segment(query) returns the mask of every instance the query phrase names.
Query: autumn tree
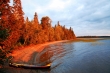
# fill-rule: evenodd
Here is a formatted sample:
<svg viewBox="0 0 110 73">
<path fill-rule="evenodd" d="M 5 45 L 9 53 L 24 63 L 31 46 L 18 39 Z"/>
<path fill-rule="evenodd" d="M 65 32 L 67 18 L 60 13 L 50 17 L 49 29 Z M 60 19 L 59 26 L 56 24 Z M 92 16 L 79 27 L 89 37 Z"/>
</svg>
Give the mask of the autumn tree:
<svg viewBox="0 0 110 73">
<path fill-rule="evenodd" d="M 41 23 L 43 29 L 47 29 L 51 27 L 51 19 L 47 16 L 43 17 L 42 16 Z"/>
<path fill-rule="evenodd" d="M 37 29 L 35 24 L 33 24 L 33 21 L 29 21 L 28 16 L 25 21 L 25 27 L 24 28 L 25 30 L 23 35 L 24 41 L 25 39 L 24 44 L 27 45 L 32 44 L 36 44 L 36 39 L 37 35 L 36 37 L 37 33 Z"/>
<path fill-rule="evenodd" d="M 35 25 L 36 29 L 39 29 L 39 25 L 38 16 L 36 12 L 35 13 L 33 23 Z"/>
<path fill-rule="evenodd" d="M 18 28 L 16 29 L 22 29 L 24 24 L 24 16 L 23 18 L 24 12 L 22 10 L 21 0 L 13 0 L 13 13 L 15 17 L 16 24 Z"/>
<path fill-rule="evenodd" d="M 10 12 L 9 0 L 0 0 L 0 67 L 2 63 L 3 65 L 4 61 L 3 59 L 4 59 L 8 56 L 6 56 L 8 52 L 7 53 L 6 44 L 8 44 L 3 42 L 6 41 L 9 35 L 10 30 L 9 30 L 11 22 L 10 24 L 10 22 L 11 10 Z"/>
<path fill-rule="evenodd" d="M 14 26 L 14 29 L 12 31 L 15 35 L 12 36 L 12 37 L 15 37 L 17 41 L 16 42 L 20 42 L 20 44 L 23 37 L 24 18 L 23 15 L 24 15 L 24 12 L 22 10 L 21 0 L 13 0 L 13 8 L 12 9 L 13 9 L 13 14 L 14 14 L 14 17 L 15 19 L 14 20 L 15 21 L 15 26 Z M 16 36 L 15 36 L 16 35 Z"/>
<path fill-rule="evenodd" d="M 55 33 L 54 28 L 49 28 L 49 32 L 48 30 L 49 34 L 49 41 L 55 41 Z"/>
<path fill-rule="evenodd" d="M 9 0 L 0 0 L 0 27 L 1 25 L 3 29 L 8 28 L 9 21 L 9 17 L 11 12 L 10 11 Z"/>
<path fill-rule="evenodd" d="M 25 41 L 25 45 L 31 44 L 35 44 L 39 43 L 40 39 L 39 41 L 39 34 L 41 30 L 41 25 L 39 25 L 38 17 L 36 11 L 33 19 L 34 20 L 30 21 L 29 21 L 27 16 L 25 23 L 25 32 L 24 37 Z"/>
<path fill-rule="evenodd" d="M 28 16 L 25 21 L 24 33 L 23 34 L 24 41 L 24 45 L 26 45 L 30 44 L 29 39 L 29 35 L 32 35 L 28 32 L 30 32 L 30 26 L 29 26 L 31 23 L 28 18 Z"/>
<path fill-rule="evenodd" d="M 11 12 L 9 4 L 9 0 L 0 0 L 0 44 L 3 44 L 5 46 L 6 43 L 3 42 L 7 39 L 8 36 L 6 35 L 9 34 L 9 30 L 11 22 L 10 24 L 10 22 Z"/>
<path fill-rule="evenodd" d="M 20 24 L 21 22 L 21 27 L 23 25 L 24 21 L 24 16 L 23 18 L 24 12 L 22 10 L 21 0 L 13 0 L 13 4 L 14 10 L 13 9 L 14 15 L 17 21 L 18 20 Z"/>
<path fill-rule="evenodd" d="M 61 25 L 60 24 L 59 20 L 55 28 L 55 36 L 56 40 L 63 40 L 64 38 L 63 39 L 64 35 L 64 32 Z"/>
<path fill-rule="evenodd" d="M 1 15 L 0 19 L 2 19 L 0 21 L 2 28 L 8 30 L 9 36 L 8 35 L 7 39 L 6 39 L 1 43 L 4 44 L 5 48 L 5 49 L 9 50 L 13 47 L 15 46 L 13 45 L 16 45 L 20 38 L 22 34 L 21 34 L 24 21 L 23 14 L 23 12 L 21 6 L 20 0 L 14 0 L 13 4 L 14 2 L 13 6 L 9 6 L 9 0 L 2 0 L 4 1 L 0 0 L 1 1 L 0 5 L 1 3 L 3 4 L 1 5 L 0 6 L 1 6 L 3 7 L 0 7 L 1 9 L 0 8 L 1 12 L 0 11 Z"/>
<path fill-rule="evenodd" d="M 41 21 L 42 29 L 43 31 L 41 32 L 45 35 L 43 35 L 44 37 L 42 38 L 45 38 L 45 42 L 48 41 L 49 41 L 49 31 L 51 27 L 51 19 L 47 16 L 43 17 L 42 17 Z"/>
<path fill-rule="evenodd" d="M 34 14 L 34 19 L 32 20 L 32 26 L 31 27 L 33 27 L 32 31 L 33 31 L 33 35 L 32 36 L 33 38 L 32 38 L 34 44 L 40 43 L 39 42 L 41 40 L 40 38 L 42 38 L 40 37 L 40 33 L 42 31 L 42 26 L 39 24 L 38 17 L 37 13 L 35 12 L 35 14 Z M 39 38 L 40 37 L 40 38 Z"/>
<path fill-rule="evenodd" d="M 9 0 L 0 0 L 0 39 L 3 40 L 1 39 L 5 40 L 7 36 L 5 35 L 9 34 L 7 32 L 8 29 L 6 28 L 10 27 L 7 25 L 9 25 L 9 21 L 10 11 Z M 0 42 L 1 42 L 1 41 L 0 40 Z"/>
<path fill-rule="evenodd" d="M 69 37 L 70 35 L 69 39 L 75 39 L 76 37 L 74 33 L 72 28 L 70 26 L 69 33 Z"/>
<path fill-rule="evenodd" d="M 32 24 L 33 28 L 33 32 L 34 32 L 33 38 L 34 36 L 33 40 L 35 43 L 39 43 L 39 37 L 38 39 L 39 35 L 39 34 L 42 28 L 40 24 L 39 25 L 38 16 L 36 12 L 35 12 L 34 16 L 33 25 Z"/>
</svg>

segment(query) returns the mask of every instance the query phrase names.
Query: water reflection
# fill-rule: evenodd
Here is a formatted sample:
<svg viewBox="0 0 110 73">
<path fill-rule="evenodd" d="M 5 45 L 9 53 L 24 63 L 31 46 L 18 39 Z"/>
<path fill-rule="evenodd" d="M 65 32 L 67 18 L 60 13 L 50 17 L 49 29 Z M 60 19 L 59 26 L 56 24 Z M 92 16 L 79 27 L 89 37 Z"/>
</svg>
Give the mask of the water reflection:
<svg viewBox="0 0 110 73">
<path fill-rule="evenodd" d="M 69 49 L 73 49 L 73 45 L 71 44 L 57 43 L 59 44 L 50 45 L 46 47 L 45 48 L 41 53 L 37 54 L 37 55 L 36 59 L 37 57 L 36 61 L 39 65 L 40 64 L 44 65 L 50 63 L 53 65 L 54 65 L 54 62 L 52 61 L 60 60 L 66 55 L 72 51 Z M 57 61 L 57 65 L 58 65 L 63 62 L 60 61 Z M 68 50 L 67 48 L 68 46 Z M 56 66 L 55 65 L 55 67 L 56 67 Z"/>
<path fill-rule="evenodd" d="M 110 44 L 110 40 L 97 40 L 99 41 L 87 42 L 78 42 L 70 43 L 69 41 L 69 45 L 67 42 L 64 46 L 63 44 L 64 48 L 64 50 L 67 50 L 64 52 L 69 52 L 67 53 L 63 56 L 64 57 L 58 58 L 51 63 L 56 64 L 57 67 L 52 68 L 50 72 L 53 73 L 110 73 L 110 48 L 109 50 Z M 94 45 L 91 44 L 95 43 L 94 44 Z"/>
</svg>

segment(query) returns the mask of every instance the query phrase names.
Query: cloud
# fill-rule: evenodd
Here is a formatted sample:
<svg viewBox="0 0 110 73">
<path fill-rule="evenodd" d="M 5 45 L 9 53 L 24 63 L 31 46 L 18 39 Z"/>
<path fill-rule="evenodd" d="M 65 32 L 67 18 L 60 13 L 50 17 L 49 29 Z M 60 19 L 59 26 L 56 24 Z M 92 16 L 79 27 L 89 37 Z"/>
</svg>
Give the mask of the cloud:
<svg viewBox="0 0 110 73">
<path fill-rule="evenodd" d="M 48 6 L 49 9 L 57 12 L 58 11 L 59 12 L 63 10 L 67 7 L 68 7 L 69 3 L 70 5 L 71 0 L 64 0 L 66 1 L 60 0 L 51 0 L 51 1 Z"/>
<path fill-rule="evenodd" d="M 26 1 L 26 4 L 23 5 L 25 6 L 26 5 L 33 7 L 34 8 L 30 8 L 32 9 L 40 14 L 50 11 L 54 11 L 57 12 L 58 11 L 59 12 L 64 9 L 70 4 L 71 0 L 64 0 L 66 1 L 62 0 L 47 0 L 49 1 L 45 0 L 43 1 L 33 0 L 35 1 L 25 0 L 23 2 L 24 4 L 25 2 Z"/>
<path fill-rule="evenodd" d="M 63 25 L 67 26 L 69 29 L 70 25 L 74 30 L 75 33 L 76 31 L 76 35 L 89 35 L 87 34 L 96 35 L 106 35 L 106 34 L 110 35 L 110 0 L 97 0 L 99 1 L 95 0 L 42 0 L 44 1 L 40 0 L 22 0 L 23 9 L 25 13 L 26 16 L 29 16 L 30 19 L 33 19 L 34 12 L 37 12 L 38 14 L 39 20 L 44 16 L 48 16 L 52 19 L 53 23 L 52 24 L 54 25 L 58 22 L 56 21 L 60 21 L 60 24 Z"/>
</svg>

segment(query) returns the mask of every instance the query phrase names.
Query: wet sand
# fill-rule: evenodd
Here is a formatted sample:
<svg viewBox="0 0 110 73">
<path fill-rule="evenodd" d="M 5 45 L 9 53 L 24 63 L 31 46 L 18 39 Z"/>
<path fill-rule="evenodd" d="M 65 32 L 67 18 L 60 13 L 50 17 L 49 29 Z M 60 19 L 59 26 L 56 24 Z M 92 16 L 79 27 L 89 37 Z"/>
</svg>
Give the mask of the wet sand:
<svg viewBox="0 0 110 73">
<path fill-rule="evenodd" d="M 12 62 L 21 63 L 28 63 L 29 64 L 34 62 L 34 59 L 37 53 L 41 52 L 45 47 L 51 44 L 60 43 L 68 41 L 66 40 L 62 40 L 64 41 L 60 41 L 48 42 L 43 44 L 33 45 L 28 46 L 19 48 L 19 49 L 13 51 L 11 55 L 13 56 L 12 61 Z"/>
</svg>

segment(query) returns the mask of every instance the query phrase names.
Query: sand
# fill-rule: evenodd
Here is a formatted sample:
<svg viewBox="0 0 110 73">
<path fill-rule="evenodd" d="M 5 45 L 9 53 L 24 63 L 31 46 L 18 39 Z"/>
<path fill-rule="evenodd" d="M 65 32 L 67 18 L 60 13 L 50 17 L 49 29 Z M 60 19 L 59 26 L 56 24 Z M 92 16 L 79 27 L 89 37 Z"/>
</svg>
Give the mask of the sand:
<svg viewBox="0 0 110 73">
<path fill-rule="evenodd" d="M 12 61 L 12 62 L 23 63 L 28 63 L 33 61 L 32 59 L 31 61 L 32 57 L 35 58 L 35 54 L 32 54 L 36 52 L 38 53 L 42 51 L 45 47 L 45 46 L 49 46 L 47 45 L 58 43 L 65 42 L 68 40 L 64 40 L 62 41 L 58 41 L 43 43 L 45 44 L 32 45 L 24 47 L 22 47 L 19 49 L 13 51 L 11 55 L 13 56 Z"/>
</svg>

